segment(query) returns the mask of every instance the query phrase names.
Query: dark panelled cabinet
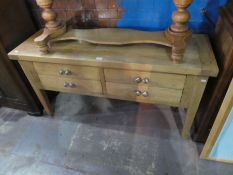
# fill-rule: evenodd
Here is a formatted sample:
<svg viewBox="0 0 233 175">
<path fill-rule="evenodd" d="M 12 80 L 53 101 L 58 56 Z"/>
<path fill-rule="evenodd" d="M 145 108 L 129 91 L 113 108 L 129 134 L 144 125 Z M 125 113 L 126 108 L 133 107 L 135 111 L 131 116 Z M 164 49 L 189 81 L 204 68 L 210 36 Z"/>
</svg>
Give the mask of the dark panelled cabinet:
<svg viewBox="0 0 233 175">
<path fill-rule="evenodd" d="M 220 9 L 220 17 L 217 24 L 213 41 L 213 45 L 217 60 L 220 71 L 217 78 L 211 78 L 208 83 L 207 87 L 205 91 L 205 95 L 202 100 L 195 122 L 195 130 L 193 135 L 193 139 L 198 142 L 205 142 L 207 138 L 212 127 L 225 95 L 232 78 L 233 74 L 233 0 L 230 0 L 225 7 Z"/>
<path fill-rule="evenodd" d="M 40 113 L 41 109 L 40 105 L 37 99 L 27 81 L 19 66 L 15 63 L 9 60 L 7 53 L 8 52 L 13 49 L 31 35 L 36 32 L 36 28 L 30 16 L 29 12 L 25 3 L 23 0 L 10 0 L 4 1 L 0 1 L 0 106 L 13 107 L 11 108 L 21 109 L 33 113 Z"/>
</svg>

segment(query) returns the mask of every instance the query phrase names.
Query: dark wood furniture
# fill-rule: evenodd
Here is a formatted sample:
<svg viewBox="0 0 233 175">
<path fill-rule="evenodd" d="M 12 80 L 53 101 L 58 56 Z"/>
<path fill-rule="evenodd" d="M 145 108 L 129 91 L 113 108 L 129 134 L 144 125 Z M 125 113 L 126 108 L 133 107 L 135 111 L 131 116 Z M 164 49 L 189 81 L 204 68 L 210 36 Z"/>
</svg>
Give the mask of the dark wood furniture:
<svg viewBox="0 0 233 175">
<path fill-rule="evenodd" d="M 205 142 L 208 136 L 223 100 L 233 75 L 233 0 L 230 0 L 225 7 L 220 9 L 220 17 L 217 24 L 214 37 L 213 42 L 214 49 L 220 72 L 217 78 L 211 78 L 208 83 L 205 92 L 204 96 L 199 109 L 197 117 L 196 117 L 194 130 L 193 139 L 198 142 Z"/>
<path fill-rule="evenodd" d="M 26 79 L 17 63 L 9 60 L 7 53 L 33 33 L 37 30 L 31 18 L 27 8 L 25 2 L 21 0 L 8 0 L 6 1 L 0 1 L 0 106 L 3 106 L 20 109 L 27 111 L 31 113 L 38 114 L 42 111 L 39 103 L 34 93 Z"/>
</svg>

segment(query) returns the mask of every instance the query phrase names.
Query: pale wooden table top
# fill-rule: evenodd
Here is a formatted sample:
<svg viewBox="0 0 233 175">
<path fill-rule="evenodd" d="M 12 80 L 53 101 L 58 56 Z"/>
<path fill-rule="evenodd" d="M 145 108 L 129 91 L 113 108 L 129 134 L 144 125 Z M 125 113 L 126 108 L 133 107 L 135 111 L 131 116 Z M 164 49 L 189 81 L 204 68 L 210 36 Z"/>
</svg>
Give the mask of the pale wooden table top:
<svg viewBox="0 0 233 175">
<path fill-rule="evenodd" d="M 170 49 L 169 47 L 150 44 L 143 44 L 119 46 L 112 46 L 89 44 L 84 42 L 80 43 L 79 41 L 65 41 L 53 44 L 50 54 L 42 54 L 32 40 L 40 33 L 37 33 L 28 39 L 12 51 L 9 54 L 11 59 L 15 60 L 19 60 L 54 63 L 72 64 L 93 66 L 124 69 L 132 69 L 142 71 L 151 71 L 171 73 L 196 75 L 211 76 L 217 76 L 218 72 L 218 68 L 208 37 L 204 35 L 193 35 L 188 44 L 183 63 L 179 64 L 174 64 L 170 59 Z"/>
</svg>

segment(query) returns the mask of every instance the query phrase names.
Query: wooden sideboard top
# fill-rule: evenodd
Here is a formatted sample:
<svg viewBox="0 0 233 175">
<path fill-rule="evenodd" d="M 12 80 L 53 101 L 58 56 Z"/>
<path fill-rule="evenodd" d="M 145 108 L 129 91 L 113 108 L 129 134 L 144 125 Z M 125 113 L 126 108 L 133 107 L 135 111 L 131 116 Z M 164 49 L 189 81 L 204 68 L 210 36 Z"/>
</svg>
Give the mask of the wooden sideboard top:
<svg viewBox="0 0 233 175">
<path fill-rule="evenodd" d="M 169 47 L 150 44 L 143 44 L 131 45 L 117 46 L 103 45 L 89 44 L 85 42 L 73 41 L 61 41 L 53 44 L 51 50 L 47 55 L 40 52 L 38 46 L 33 41 L 34 38 L 40 34 L 40 31 L 32 36 L 8 54 L 12 60 L 21 60 L 37 62 L 59 63 L 64 64 L 87 65 L 87 66 L 106 67 L 120 69 L 132 69 L 142 71 L 150 71 L 194 75 L 213 76 L 217 76 L 218 72 L 218 68 L 208 37 L 204 35 L 193 35 L 192 39 L 189 40 L 183 62 L 179 64 L 174 64 L 170 59 L 170 49 Z"/>
</svg>

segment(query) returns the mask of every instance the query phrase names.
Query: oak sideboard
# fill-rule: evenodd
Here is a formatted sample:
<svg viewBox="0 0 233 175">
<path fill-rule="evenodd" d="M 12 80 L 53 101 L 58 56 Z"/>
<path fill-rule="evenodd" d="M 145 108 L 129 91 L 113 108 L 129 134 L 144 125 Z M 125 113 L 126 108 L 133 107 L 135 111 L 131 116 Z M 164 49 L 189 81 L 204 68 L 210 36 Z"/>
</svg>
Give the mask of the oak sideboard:
<svg viewBox="0 0 233 175">
<path fill-rule="evenodd" d="M 94 36 L 90 40 L 115 41 L 115 45 L 108 45 L 98 44 L 82 41 L 69 41 L 60 39 L 59 42 L 50 43 L 52 46 L 49 53 L 42 53 L 33 40 L 42 33 L 38 32 L 9 53 L 10 58 L 19 62 L 45 110 L 49 115 L 53 116 L 53 110 L 44 90 L 49 90 L 61 92 L 74 93 L 93 96 L 155 104 L 162 104 L 177 107 L 182 107 L 187 109 L 182 134 L 183 138 L 187 138 L 209 77 L 215 77 L 218 73 L 218 68 L 216 62 L 208 37 L 204 35 L 195 35 L 188 41 L 187 46 L 182 63 L 176 64 L 170 60 L 170 48 L 165 46 L 160 46 L 153 44 L 137 44 L 117 45 L 117 40 L 122 42 L 126 37 L 128 42 L 132 36 L 136 36 L 142 40 L 153 35 L 153 32 L 142 32 L 133 30 L 121 29 L 87 29 L 83 30 L 76 30 L 76 35 L 87 40 L 87 37 Z M 87 36 L 85 32 L 89 32 Z"/>
</svg>

